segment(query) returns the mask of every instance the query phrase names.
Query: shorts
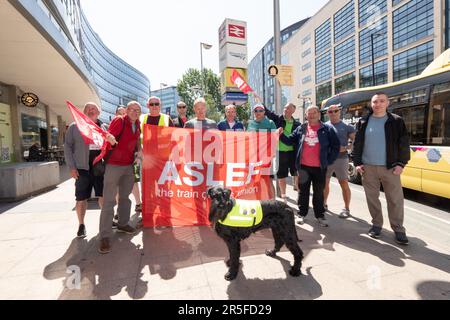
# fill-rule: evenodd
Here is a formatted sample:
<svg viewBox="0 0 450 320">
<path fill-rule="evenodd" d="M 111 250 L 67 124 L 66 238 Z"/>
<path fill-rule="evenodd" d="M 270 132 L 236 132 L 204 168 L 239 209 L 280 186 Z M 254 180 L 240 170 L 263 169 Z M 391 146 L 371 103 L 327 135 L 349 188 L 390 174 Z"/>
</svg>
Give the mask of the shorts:
<svg viewBox="0 0 450 320">
<path fill-rule="evenodd" d="M 348 171 L 349 167 L 349 159 L 350 158 L 347 157 L 343 158 L 338 158 L 333 164 L 328 167 L 326 177 L 329 179 L 335 174 L 338 180 L 341 181 L 349 180 L 349 175 Z"/>
<path fill-rule="evenodd" d="M 294 177 L 297 176 L 297 171 L 295 163 L 296 159 L 296 156 L 294 151 L 289 151 L 291 152 L 279 152 L 279 167 L 277 175 L 278 180 L 279 179 L 284 179 L 288 177 L 290 172 L 290 175 Z"/>
<path fill-rule="evenodd" d="M 85 170 L 78 170 L 79 174 L 79 178 L 75 181 L 75 191 L 76 201 L 83 201 L 87 200 L 91 198 L 92 189 L 94 188 L 96 197 L 103 197 L 103 190 L 104 176 L 98 177 L 94 176 L 92 172 Z"/>
</svg>

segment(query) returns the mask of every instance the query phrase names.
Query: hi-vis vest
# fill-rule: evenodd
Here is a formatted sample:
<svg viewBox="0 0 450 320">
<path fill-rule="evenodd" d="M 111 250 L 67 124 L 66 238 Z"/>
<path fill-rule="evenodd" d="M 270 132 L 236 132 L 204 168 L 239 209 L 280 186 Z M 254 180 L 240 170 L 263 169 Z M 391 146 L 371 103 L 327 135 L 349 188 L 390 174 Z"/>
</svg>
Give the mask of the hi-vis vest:
<svg viewBox="0 0 450 320">
<path fill-rule="evenodd" d="M 169 127 L 170 122 L 170 116 L 165 114 L 160 114 L 160 117 L 158 125 L 160 127 Z M 147 124 L 149 114 L 145 114 L 147 115 L 142 115 L 140 119 L 141 127 L 141 143 L 143 139 L 144 125 Z"/>
<path fill-rule="evenodd" d="M 220 224 L 231 227 L 240 227 L 242 228 L 253 227 L 260 224 L 263 218 L 263 214 L 262 207 L 260 201 L 236 200 L 236 203 L 232 210 L 229 212 L 225 220 L 219 222 Z"/>
</svg>

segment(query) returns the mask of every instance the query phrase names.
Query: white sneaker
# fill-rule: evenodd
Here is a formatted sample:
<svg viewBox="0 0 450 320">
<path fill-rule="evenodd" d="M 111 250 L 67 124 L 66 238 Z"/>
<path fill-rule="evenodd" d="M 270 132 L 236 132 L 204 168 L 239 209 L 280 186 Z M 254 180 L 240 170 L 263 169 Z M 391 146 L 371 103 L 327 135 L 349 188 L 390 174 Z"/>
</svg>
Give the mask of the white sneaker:
<svg viewBox="0 0 450 320">
<path fill-rule="evenodd" d="M 351 216 L 350 214 L 350 210 L 346 209 L 343 209 L 340 214 L 339 217 L 339 218 L 344 219 L 346 219 L 350 217 Z"/>
<path fill-rule="evenodd" d="M 317 219 L 318 222 L 321 227 L 328 227 L 329 225 L 327 223 L 325 218 L 321 218 Z"/>
<path fill-rule="evenodd" d="M 300 216 L 297 221 L 298 224 L 300 225 L 304 225 L 305 223 L 305 218 L 301 216 Z"/>
</svg>

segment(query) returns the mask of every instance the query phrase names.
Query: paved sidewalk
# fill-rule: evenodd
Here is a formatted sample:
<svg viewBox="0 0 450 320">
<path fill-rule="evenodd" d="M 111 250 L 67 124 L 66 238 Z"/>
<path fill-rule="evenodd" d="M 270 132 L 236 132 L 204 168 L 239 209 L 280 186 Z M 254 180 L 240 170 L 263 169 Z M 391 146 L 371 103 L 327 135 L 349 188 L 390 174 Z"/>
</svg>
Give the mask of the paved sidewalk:
<svg viewBox="0 0 450 320">
<path fill-rule="evenodd" d="M 293 259 L 290 253 L 285 251 L 275 260 L 264 255 L 265 249 L 274 247 L 270 230 L 252 236 L 242 244 L 242 271 L 236 281 L 229 283 L 222 278 L 227 271 L 223 261 L 228 254 L 225 245 L 208 227 L 196 228 L 145 229 L 135 236 L 114 236 L 112 253 L 104 256 L 97 253 L 96 235 L 98 231 L 99 211 L 95 203 L 89 203 L 90 208 L 87 215 L 88 239 L 74 239 L 77 227 L 73 196 L 73 182 L 68 180 L 52 191 L 16 205 L 0 205 L 0 253 L 0 299 L 234 299 L 308 299 L 450 299 L 450 257 L 448 244 L 422 237 L 419 227 L 408 233 L 411 243 L 407 248 L 395 244 L 392 231 L 385 229 L 380 240 L 371 239 L 366 234 L 370 227 L 367 207 L 361 194 L 354 194 L 352 209 L 354 217 L 348 220 L 340 220 L 335 213 L 327 215 L 331 228 L 320 228 L 310 214 L 306 224 L 297 229 L 305 255 L 302 271 L 304 275 L 299 278 L 291 278 L 287 272 Z M 333 184 L 329 207 L 338 213 L 341 208 L 340 188 Z M 71 270 L 80 270 L 81 287 L 72 289 L 76 277 L 71 274 Z M 289 187 L 289 196 L 295 200 L 295 192 Z"/>
</svg>

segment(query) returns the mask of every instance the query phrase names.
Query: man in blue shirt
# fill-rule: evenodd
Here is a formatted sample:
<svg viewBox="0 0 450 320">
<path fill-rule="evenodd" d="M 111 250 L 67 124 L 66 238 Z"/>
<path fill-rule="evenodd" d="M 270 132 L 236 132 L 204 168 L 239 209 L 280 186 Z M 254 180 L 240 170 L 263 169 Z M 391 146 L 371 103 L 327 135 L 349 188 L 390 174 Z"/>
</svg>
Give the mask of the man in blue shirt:
<svg viewBox="0 0 450 320">
<path fill-rule="evenodd" d="M 369 236 L 373 238 L 380 238 L 383 224 L 383 217 L 381 203 L 379 199 L 380 191 L 380 182 L 383 186 L 388 206 L 388 214 L 391 226 L 395 233 L 396 242 L 405 246 L 409 242 L 403 225 L 404 219 L 404 196 L 400 177 L 411 156 L 410 151 L 409 135 L 405 123 L 401 117 L 386 111 L 389 105 L 389 97 L 384 93 L 378 93 L 372 99 L 372 111 L 370 115 L 361 119 L 357 125 L 357 130 L 353 153 L 353 159 L 358 171 L 363 176 L 363 184 L 373 225 L 369 232 Z"/>
<path fill-rule="evenodd" d="M 221 131 L 245 131 L 244 125 L 241 122 L 237 121 L 236 122 L 237 110 L 235 105 L 227 105 L 229 106 L 225 107 L 225 111 L 226 119 L 222 121 L 218 124 L 218 129 Z"/>
</svg>

